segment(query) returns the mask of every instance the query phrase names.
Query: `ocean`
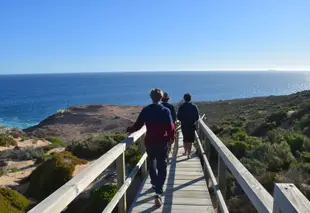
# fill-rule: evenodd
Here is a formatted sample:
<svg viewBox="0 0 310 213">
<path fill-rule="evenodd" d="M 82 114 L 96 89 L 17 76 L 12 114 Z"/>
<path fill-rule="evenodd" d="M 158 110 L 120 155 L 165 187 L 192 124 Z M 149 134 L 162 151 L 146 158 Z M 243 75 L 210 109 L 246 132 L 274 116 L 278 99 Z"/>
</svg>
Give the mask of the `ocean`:
<svg viewBox="0 0 310 213">
<path fill-rule="evenodd" d="M 149 94 L 150 89 L 154 87 L 158 87 L 169 93 L 171 97 L 171 102 L 179 102 L 182 98 L 184 93 L 191 93 L 194 101 L 209 101 L 251 97 L 258 96 L 282 95 L 310 89 L 310 72 L 222 72 L 158 72 L 112 73 L 64 74 L 5 75 L 0 75 L 0 125 L 12 127 L 25 128 L 36 124 L 43 119 L 61 109 L 76 105 L 91 104 L 145 105 L 150 103 Z"/>
</svg>

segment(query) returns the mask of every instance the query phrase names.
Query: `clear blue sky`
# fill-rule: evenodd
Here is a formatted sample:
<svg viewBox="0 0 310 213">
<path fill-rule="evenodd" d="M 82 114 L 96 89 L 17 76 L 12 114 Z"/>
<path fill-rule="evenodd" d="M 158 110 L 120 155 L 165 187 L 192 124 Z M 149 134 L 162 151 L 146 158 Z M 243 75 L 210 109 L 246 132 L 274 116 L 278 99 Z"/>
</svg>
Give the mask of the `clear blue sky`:
<svg viewBox="0 0 310 213">
<path fill-rule="evenodd" d="M 128 0 L 96 0 L 91 1 L 79 0 L 52 0 L 48 1 L 38 0 L 2 0 L 0 4 L 0 74 L 25 73 L 87 72 L 121 71 L 192 70 L 259 70 L 270 69 L 293 70 L 310 70 L 310 0 L 304 0 Z"/>
</svg>

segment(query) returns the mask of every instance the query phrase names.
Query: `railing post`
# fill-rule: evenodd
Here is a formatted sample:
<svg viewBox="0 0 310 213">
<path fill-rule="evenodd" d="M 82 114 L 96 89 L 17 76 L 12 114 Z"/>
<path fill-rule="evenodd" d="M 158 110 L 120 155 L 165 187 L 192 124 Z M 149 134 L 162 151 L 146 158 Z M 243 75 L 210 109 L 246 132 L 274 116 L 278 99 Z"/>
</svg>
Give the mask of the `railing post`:
<svg viewBox="0 0 310 213">
<path fill-rule="evenodd" d="M 126 174 L 125 154 L 125 151 L 117 158 L 116 162 L 117 180 L 118 189 L 120 189 L 125 182 Z M 126 192 L 120 200 L 118 204 L 118 213 L 125 213 L 127 212 L 126 201 Z"/>
<path fill-rule="evenodd" d="M 147 160 L 142 164 L 141 168 L 141 172 L 142 180 L 143 180 L 147 177 L 148 173 L 147 168 Z M 146 152 L 144 140 L 141 140 L 140 145 L 140 149 L 141 155 L 142 157 L 145 152 Z"/>
<path fill-rule="evenodd" d="M 273 213 L 303 213 L 310 212 L 310 203 L 308 199 L 302 194 L 294 184 L 284 183 L 280 184 L 276 182 L 274 189 L 274 198 Z"/>
<path fill-rule="evenodd" d="M 224 199 L 226 200 L 226 196 L 227 184 L 226 186 L 227 178 L 227 167 L 224 162 L 221 158 L 219 154 L 218 156 L 218 180 L 219 188 L 222 194 Z M 218 213 L 222 212 L 218 205 L 218 211 L 217 209 Z"/>
</svg>

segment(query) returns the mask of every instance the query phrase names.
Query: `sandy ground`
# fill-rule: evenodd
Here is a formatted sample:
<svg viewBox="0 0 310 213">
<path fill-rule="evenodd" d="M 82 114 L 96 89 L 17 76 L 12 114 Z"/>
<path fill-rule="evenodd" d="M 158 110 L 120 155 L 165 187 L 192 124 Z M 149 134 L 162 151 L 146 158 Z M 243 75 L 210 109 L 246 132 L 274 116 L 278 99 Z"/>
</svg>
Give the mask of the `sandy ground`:
<svg viewBox="0 0 310 213">
<path fill-rule="evenodd" d="M 21 139 L 15 139 L 17 143 L 20 148 L 34 148 L 47 146 L 49 143 L 48 141 L 44 140 L 29 139 L 24 141 L 21 141 Z M 1 146 L 0 147 L 0 151 L 2 151 L 10 149 L 14 149 L 14 146 L 5 147 Z"/>
<path fill-rule="evenodd" d="M 27 160 L 29 161 L 21 161 L 17 162 L 13 161 L 7 161 L 8 165 L 6 168 L 8 169 L 8 173 L 0 177 L 0 186 L 3 187 L 9 187 L 13 188 L 22 193 L 25 193 L 26 190 L 28 185 L 27 184 L 19 185 L 19 182 L 24 178 L 30 175 L 32 171 L 37 167 L 34 166 L 34 162 L 31 160 Z M 16 172 L 11 172 L 10 169 L 12 168 L 16 168 L 20 171 Z"/>
</svg>

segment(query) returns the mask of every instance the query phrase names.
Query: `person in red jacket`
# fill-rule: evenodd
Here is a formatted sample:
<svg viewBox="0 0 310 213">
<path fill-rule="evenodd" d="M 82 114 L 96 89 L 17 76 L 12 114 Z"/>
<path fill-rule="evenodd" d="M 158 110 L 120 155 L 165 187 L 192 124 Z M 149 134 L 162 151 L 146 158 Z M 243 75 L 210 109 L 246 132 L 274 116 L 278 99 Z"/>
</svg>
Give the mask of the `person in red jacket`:
<svg viewBox="0 0 310 213">
<path fill-rule="evenodd" d="M 174 142 L 175 136 L 175 130 L 174 123 L 171 116 L 170 110 L 163 106 L 160 102 L 163 97 L 163 93 L 161 89 L 156 88 L 152 89 L 150 95 L 153 103 L 143 108 L 136 121 L 131 127 L 128 127 L 127 132 L 131 133 L 141 129 L 145 124 L 147 129 L 145 139 L 145 143 L 146 151 L 148 155 L 149 173 L 151 179 L 151 183 L 156 194 L 155 197 L 155 205 L 159 208 L 162 204 L 161 196 L 163 192 L 163 187 L 167 174 L 167 162 L 168 156 L 169 144 Z"/>
</svg>

